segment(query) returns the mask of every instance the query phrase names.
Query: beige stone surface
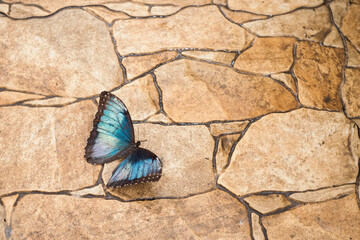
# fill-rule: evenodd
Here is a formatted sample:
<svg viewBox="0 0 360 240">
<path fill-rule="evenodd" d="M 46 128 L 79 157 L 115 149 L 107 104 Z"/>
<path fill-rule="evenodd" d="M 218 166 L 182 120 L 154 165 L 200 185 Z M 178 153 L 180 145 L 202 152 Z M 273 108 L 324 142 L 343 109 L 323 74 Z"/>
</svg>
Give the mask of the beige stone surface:
<svg viewBox="0 0 360 240">
<path fill-rule="evenodd" d="M 360 68 L 360 51 L 359 51 L 348 41 L 347 40 L 348 56 L 348 61 L 347 66 L 353 67 L 357 67 Z"/>
<path fill-rule="evenodd" d="M 294 37 L 305 40 L 322 41 L 327 34 L 330 30 L 331 23 L 330 22 L 330 15 L 329 11 L 326 6 L 322 6 L 314 9 L 302 9 L 286 14 L 272 17 L 272 18 L 245 23 L 244 27 L 248 29 L 252 32 L 258 35 L 263 36 L 289 36 Z"/>
<path fill-rule="evenodd" d="M 214 123 L 210 124 L 210 131 L 213 136 L 218 136 L 222 134 L 225 134 L 238 133 L 244 130 L 249 123 L 249 121 L 242 121 L 238 122 L 232 122 L 218 123 Z"/>
<path fill-rule="evenodd" d="M 130 113 L 132 120 L 143 120 L 160 110 L 159 101 L 159 96 L 151 75 L 147 75 L 143 77 L 123 86 L 119 90 L 112 92 L 123 101 L 127 107 Z"/>
<path fill-rule="evenodd" d="M 240 24 L 243 23 L 247 22 L 251 20 L 263 19 L 267 18 L 267 16 L 263 16 L 256 14 L 249 13 L 247 12 L 243 12 L 233 11 L 225 7 L 221 7 L 221 10 L 224 15 L 228 18 L 235 22 Z"/>
<path fill-rule="evenodd" d="M 261 74 L 277 73 L 286 71 L 290 70 L 293 60 L 293 47 L 295 42 L 295 38 L 257 38 L 253 46 L 244 52 L 240 54 L 235 63 L 233 67 L 241 71 L 251 72 Z M 253 64 L 256 62 L 258 64 Z"/>
<path fill-rule="evenodd" d="M 341 111 L 342 107 L 338 89 L 342 79 L 341 71 L 345 60 L 345 55 L 343 50 L 339 49 L 321 46 L 320 44 L 308 42 L 299 42 L 297 46 L 297 60 L 293 69 L 298 81 L 298 88 L 299 100 L 304 106 L 313 107 L 320 109 L 324 109 Z"/>
<path fill-rule="evenodd" d="M 349 149 L 350 140 L 353 123 L 341 113 L 320 111 L 308 109 L 300 109 L 286 113 L 272 114 L 264 117 L 252 124 L 236 147 L 232 157 L 230 165 L 225 172 L 219 177 L 219 183 L 238 195 L 269 190 L 282 191 L 301 191 L 354 182 L 358 171 L 357 162 L 353 157 Z"/>
<path fill-rule="evenodd" d="M 224 5 L 226 5 L 226 1 L 228 0 L 212 0 L 213 4 Z"/>
<path fill-rule="evenodd" d="M 40 95 L 34 94 L 24 93 L 20 92 L 6 91 L 1 91 L 0 94 L 0 105 L 8 105 L 12 104 L 26 100 L 30 100 L 41 99 L 45 97 Z"/>
<path fill-rule="evenodd" d="M 114 22 L 113 21 L 117 20 L 121 20 L 130 18 L 128 15 L 122 12 L 112 11 L 109 9 L 102 6 L 93 6 L 91 7 L 84 7 L 85 10 L 90 13 L 102 19 L 108 23 L 110 24 Z"/>
<path fill-rule="evenodd" d="M 330 31 L 326 37 L 325 38 L 323 42 L 324 46 L 328 46 L 332 47 L 343 48 L 344 46 L 342 39 L 338 31 L 335 26 L 332 26 Z"/>
<path fill-rule="evenodd" d="M 263 214 L 264 214 L 276 211 L 276 210 L 284 208 L 292 204 L 291 203 L 291 202 L 286 199 L 286 197 L 280 194 L 271 194 L 267 195 L 253 195 L 245 198 L 244 200 L 248 203 L 250 207 L 258 211 Z"/>
<path fill-rule="evenodd" d="M 158 83 L 163 93 L 164 109 L 174 121 L 185 122 L 199 122 L 217 120 L 239 120 L 256 117 L 271 112 L 285 111 L 297 108 L 297 103 L 291 93 L 279 84 L 269 78 L 236 73 L 231 68 L 211 64 L 187 60 L 179 60 L 162 66 L 155 71 Z"/>
<path fill-rule="evenodd" d="M 340 27 L 342 23 L 342 21 L 347 12 L 349 8 L 350 4 L 348 0 L 335 0 L 330 3 L 330 7 L 333 17 L 334 23 L 338 26 Z"/>
<path fill-rule="evenodd" d="M 182 1 L 176 0 L 137 0 L 135 1 L 147 4 L 152 4 L 156 5 L 157 4 L 161 5 L 166 5 L 166 4 L 179 6 L 198 5 L 203 5 L 210 4 L 213 2 L 210 0 L 180 0 Z"/>
<path fill-rule="evenodd" d="M 148 118 L 147 121 L 150 122 L 159 122 L 165 123 L 169 123 L 173 122 L 162 113 L 159 113 L 155 115 Z"/>
<path fill-rule="evenodd" d="M 215 191 L 184 199 L 174 200 L 161 200 L 123 203 L 118 201 L 112 200 L 81 198 L 66 196 L 38 195 L 29 195 L 21 199 L 14 213 L 12 237 L 16 239 L 21 238 L 76 238 L 80 236 L 84 238 L 111 239 L 116 239 L 120 236 L 124 239 L 132 239 L 136 238 L 147 239 L 166 239 L 175 238 L 198 239 L 218 239 L 222 237 L 236 239 L 250 239 L 250 231 L 247 218 L 246 208 L 235 199 L 220 191 Z"/>
<path fill-rule="evenodd" d="M 271 76 L 272 78 L 282 82 L 294 93 L 297 93 L 297 89 L 295 81 L 291 74 L 281 73 L 277 73 L 279 74 L 271 74 Z"/>
<path fill-rule="evenodd" d="M 324 2 L 321 0 L 312 0 L 314 1 L 308 0 L 274 0 L 254 1 L 248 0 L 242 1 L 232 0 L 228 0 L 228 5 L 230 9 L 247 11 L 259 14 L 263 14 L 274 15 L 289 12 L 295 9 L 302 7 L 314 7 L 319 5 Z"/>
<path fill-rule="evenodd" d="M 83 158 L 83 149 L 92 126 L 92 121 L 96 111 L 95 105 L 90 101 L 83 101 L 63 108 L 33 108 L 18 106 L 1 108 L 0 115 L 0 132 L 4 133 L 0 139 L 0 147 L 2 150 L 0 154 L 1 163 L 0 168 L 2 175 L 0 179 L 0 192 L 4 194 L 16 191 L 30 191 L 34 190 L 47 191 L 55 191 L 73 189 L 87 186 L 95 183 L 101 167 L 89 165 Z"/>
<path fill-rule="evenodd" d="M 359 24 L 357 24 L 360 20 L 360 13 L 359 15 L 360 9 L 360 5 L 356 4 L 352 4 L 351 6 L 350 4 L 349 10 L 343 20 L 342 27 L 341 25 L 341 30 L 348 39 L 355 45 L 357 49 L 360 49 L 360 28 Z"/>
<path fill-rule="evenodd" d="M 147 140 L 141 144 L 141 146 L 155 153 L 162 161 L 162 176 L 160 181 L 113 189 L 113 188 L 106 189 L 112 194 L 127 200 L 139 198 L 170 197 L 181 197 L 207 191 L 214 188 L 215 183 L 212 163 L 214 143 L 209 131 L 206 126 L 164 126 L 157 124 L 136 124 L 134 127 L 137 140 Z M 113 171 L 121 161 L 116 161 L 105 165 L 102 176 L 105 183 L 107 183 L 111 176 Z"/>
<path fill-rule="evenodd" d="M 1 201 L 4 207 L 5 213 L 5 217 L 7 227 L 8 226 L 10 226 L 12 213 L 14 208 L 14 205 L 19 196 L 18 194 L 14 194 L 16 195 L 12 195 L 5 197 L 1 198 Z"/>
<path fill-rule="evenodd" d="M 5 211 L 4 207 L 0 204 L 0 238 L 2 239 L 6 239 L 6 234 L 5 225 L 6 227 L 5 218 Z"/>
<path fill-rule="evenodd" d="M 357 239 L 360 234 L 360 213 L 354 195 L 350 195 L 350 196 L 336 200 L 315 204 L 309 204 L 292 209 L 286 212 L 270 216 L 264 217 L 263 222 L 264 226 L 267 230 L 268 239 Z"/>
<path fill-rule="evenodd" d="M 30 91 L 38 93 L 71 97 L 84 97 L 96 94 L 103 90 L 114 88 L 123 82 L 121 70 L 107 29 L 105 24 L 82 10 L 76 9 L 71 9 L 62 11 L 48 18 L 23 21 L 15 21 L 5 18 L 0 18 L 0 36 L 5 34 L 6 38 L 0 38 L 0 50 L 2 54 L 0 61 L 0 87 L 16 90 Z"/>
<path fill-rule="evenodd" d="M 149 16 L 150 14 L 149 7 L 146 5 L 134 2 L 127 1 L 127 2 L 110 3 L 102 4 L 112 10 L 119 11 L 123 12 L 131 16 L 136 17 L 140 17 Z"/>
<path fill-rule="evenodd" d="M 103 188 L 101 184 L 98 185 L 90 188 L 80 189 L 82 190 L 73 191 L 70 193 L 74 196 L 78 196 L 79 197 L 88 195 L 99 196 L 105 196 L 104 188 Z"/>
<path fill-rule="evenodd" d="M 227 21 L 222 15 L 216 6 L 207 6 L 205 7 L 193 7 L 187 8 L 172 16 L 165 18 L 141 19 L 121 20 L 116 22 L 113 28 L 114 32 L 114 36 L 117 41 L 117 48 L 120 54 L 124 55 L 132 53 L 145 53 L 163 50 L 163 49 L 184 48 L 205 48 L 219 50 L 243 50 L 251 41 L 254 37 L 242 28 Z M 178 24 L 180 22 L 183 24 Z"/>
<path fill-rule="evenodd" d="M 9 5 L 8 4 L 0 3 L 0 12 L 7 14 L 8 14 L 9 9 Z"/>
<path fill-rule="evenodd" d="M 337 198 L 341 196 L 352 194 L 355 192 L 355 184 L 350 184 L 352 185 L 348 185 L 336 187 L 332 187 L 318 190 L 314 191 L 302 192 L 292 194 L 288 197 L 296 201 L 303 202 L 319 202 L 326 201 Z"/>
<path fill-rule="evenodd" d="M 141 56 L 133 56 L 125 57 L 122 62 L 126 70 L 128 80 L 130 80 L 136 77 L 149 71 L 158 65 L 164 63 L 173 59 L 177 56 L 177 52 L 173 51 L 165 51 L 159 53 Z"/>
<path fill-rule="evenodd" d="M 231 65 L 231 64 L 235 57 L 235 53 L 222 52 L 206 51 L 183 51 L 181 54 L 188 57 L 205 60 L 207 61 L 218 62 L 229 65 Z"/>
<path fill-rule="evenodd" d="M 34 6 L 25 5 L 19 4 L 12 4 L 10 9 L 10 13 L 9 15 L 14 18 L 27 18 L 35 16 L 46 16 L 50 14 L 50 12 L 49 11 L 45 11 L 38 7 Z"/>
<path fill-rule="evenodd" d="M 34 106 L 64 106 L 73 103 L 77 100 L 76 98 L 66 97 L 54 97 L 52 98 L 36 100 L 32 100 L 24 102 L 24 104 Z"/>
<path fill-rule="evenodd" d="M 151 15 L 168 15 L 173 14 L 180 10 L 182 8 L 179 6 L 175 6 L 171 5 L 165 6 L 167 5 L 161 5 L 159 6 L 152 6 L 150 10 Z"/>
<path fill-rule="evenodd" d="M 265 237 L 263 233 L 261 228 L 259 215 L 258 215 L 255 213 L 251 213 L 252 224 L 253 236 L 254 240 L 265 240 Z"/>
<path fill-rule="evenodd" d="M 351 118 L 354 117 L 360 117 L 360 101 L 359 97 L 360 91 L 360 69 L 356 68 L 347 68 L 345 72 L 346 81 L 345 82 L 341 89 L 342 97 L 342 99 L 344 103 L 347 116 Z"/>
<path fill-rule="evenodd" d="M 229 161 L 228 162 L 229 156 L 229 152 L 230 154 L 231 149 L 240 136 L 240 134 L 236 134 L 232 135 L 228 135 L 222 136 L 219 139 L 219 143 L 216 154 L 216 173 L 219 174 L 223 172 L 228 165 Z"/>
</svg>

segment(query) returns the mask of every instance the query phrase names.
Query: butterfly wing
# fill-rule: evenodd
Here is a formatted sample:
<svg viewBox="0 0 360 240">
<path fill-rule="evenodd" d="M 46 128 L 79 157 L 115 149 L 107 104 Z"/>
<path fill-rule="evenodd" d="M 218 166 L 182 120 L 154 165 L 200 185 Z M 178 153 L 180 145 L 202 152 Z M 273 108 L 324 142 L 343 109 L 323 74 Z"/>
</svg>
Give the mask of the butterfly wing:
<svg viewBox="0 0 360 240">
<path fill-rule="evenodd" d="M 98 110 L 93 123 L 93 129 L 90 134 L 87 145 L 85 149 L 85 157 L 89 163 L 98 164 L 108 163 L 117 159 L 122 159 L 137 148 L 137 145 L 134 141 L 134 131 L 130 115 L 126 107 L 122 101 L 114 95 L 105 91 L 100 94 L 100 100 Z"/>
<path fill-rule="evenodd" d="M 119 187 L 145 182 L 154 182 L 159 180 L 161 176 L 162 172 L 162 164 L 159 158 L 153 153 L 148 150 L 142 148 L 138 148 L 137 150 L 124 159 L 122 163 L 114 170 L 112 176 L 107 184 L 107 187 L 114 187 L 121 186 Z"/>
</svg>

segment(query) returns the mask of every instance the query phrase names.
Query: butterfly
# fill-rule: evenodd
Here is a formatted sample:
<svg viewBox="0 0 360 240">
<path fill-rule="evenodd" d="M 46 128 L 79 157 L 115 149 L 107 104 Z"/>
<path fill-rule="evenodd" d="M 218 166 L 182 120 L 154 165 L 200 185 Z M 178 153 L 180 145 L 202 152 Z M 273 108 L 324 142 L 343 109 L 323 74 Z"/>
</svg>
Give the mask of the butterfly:
<svg viewBox="0 0 360 240">
<path fill-rule="evenodd" d="M 107 91 L 103 91 L 100 95 L 100 99 L 98 107 L 98 111 L 93 122 L 93 128 L 88 139 L 84 157 L 88 160 L 86 161 L 93 164 L 102 164 L 111 162 L 118 159 L 123 160 L 113 172 L 112 176 L 106 186 L 109 187 L 120 187 L 145 182 L 151 182 L 158 181 L 162 174 L 162 164 L 160 160 L 155 154 L 148 150 L 140 147 L 140 141 L 135 142 L 134 129 L 130 115 L 125 105 L 119 98 Z"/>
</svg>

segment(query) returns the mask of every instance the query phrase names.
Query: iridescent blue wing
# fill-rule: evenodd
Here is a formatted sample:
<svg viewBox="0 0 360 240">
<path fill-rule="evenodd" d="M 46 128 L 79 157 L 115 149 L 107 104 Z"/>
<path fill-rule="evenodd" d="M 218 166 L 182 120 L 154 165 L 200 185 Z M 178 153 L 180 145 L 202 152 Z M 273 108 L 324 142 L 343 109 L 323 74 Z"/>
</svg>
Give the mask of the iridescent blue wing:
<svg viewBox="0 0 360 240">
<path fill-rule="evenodd" d="M 122 101 L 114 95 L 105 91 L 101 93 L 101 94 L 97 113 L 93 122 L 93 129 L 90 134 L 85 151 L 85 157 L 89 163 L 98 164 L 108 163 L 117 159 L 123 159 L 138 147 L 134 140 L 134 131 L 130 115 L 126 107 Z"/>
<path fill-rule="evenodd" d="M 157 181 L 160 179 L 162 172 L 162 164 L 159 158 L 153 153 L 148 150 L 142 148 L 138 148 L 138 149 L 126 158 L 123 161 L 113 172 L 112 176 L 107 184 L 107 187 L 114 187 L 121 186 L 119 187 L 145 182 L 152 182 Z"/>
</svg>

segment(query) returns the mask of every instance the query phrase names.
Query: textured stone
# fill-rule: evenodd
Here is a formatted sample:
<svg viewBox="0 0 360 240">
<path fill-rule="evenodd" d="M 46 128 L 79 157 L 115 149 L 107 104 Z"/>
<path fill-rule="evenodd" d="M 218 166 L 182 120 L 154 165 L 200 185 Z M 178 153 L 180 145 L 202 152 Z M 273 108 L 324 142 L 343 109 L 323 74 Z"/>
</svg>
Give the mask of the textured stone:
<svg viewBox="0 0 360 240">
<path fill-rule="evenodd" d="M 233 67 L 241 71 L 245 71 L 250 72 L 264 74 L 283 72 L 289 70 L 292 64 L 293 60 L 293 47 L 295 42 L 295 38 L 257 38 L 253 46 L 239 55 Z"/>
<path fill-rule="evenodd" d="M 227 67 L 200 62 L 187 60 L 179 60 L 162 66 L 155 70 L 158 83 L 163 93 L 163 99 L 164 109 L 171 118 L 179 122 L 200 122 L 218 120 L 238 120 L 252 118 L 271 112 L 285 111 L 299 107 L 294 97 L 283 87 L 269 78 L 236 73 L 236 72 Z"/>
<path fill-rule="evenodd" d="M 4 207 L 0 204 L 0 238 L 5 240 L 6 239 L 7 239 L 5 227 L 6 226 L 5 219 L 5 211 Z"/>
<path fill-rule="evenodd" d="M 21 199 L 15 210 L 13 219 L 12 238 L 17 239 L 22 238 L 51 239 L 55 238 L 60 239 L 66 238 L 75 239 L 83 238 L 110 239 L 118 239 L 120 235 L 122 239 L 173 239 L 218 239 L 222 237 L 229 239 L 250 239 L 250 229 L 248 224 L 246 208 L 235 199 L 219 190 L 185 199 L 173 200 L 158 200 L 123 203 L 115 200 L 107 200 L 95 198 L 79 198 L 67 196 L 39 195 L 28 195 Z"/>
<path fill-rule="evenodd" d="M 102 19 L 108 23 L 110 24 L 114 22 L 113 21 L 117 20 L 121 20 L 130 18 L 127 14 L 120 12 L 112 11 L 102 6 L 95 6 L 91 7 L 84 7 L 85 10 L 94 15 Z"/>
<path fill-rule="evenodd" d="M 76 101 L 77 100 L 76 98 L 66 97 L 55 97 L 51 98 L 38 100 L 32 100 L 24 102 L 24 104 L 34 106 L 64 106 L 72 103 Z"/>
<path fill-rule="evenodd" d="M 213 4 L 222 5 L 226 5 L 227 4 L 226 1 L 228 0 L 212 0 Z"/>
<path fill-rule="evenodd" d="M 260 219 L 258 215 L 255 213 L 251 213 L 252 225 L 252 230 L 254 240 L 265 240 L 265 237 L 262 231 L 260 223 Z"/>
<path fill-rule="evenodd" d="M 161 113 L 154 115 L 147 119 L 148 122 L 159 122 L 165 123 L 169 123 L 173 122 L 162 113 Z"/>
<path fill-rule="evenodd" d="M 351 118 L 356 117 L 360 117 L 360 100 L 359 95 L 360 97 L 360 69 L 356 68 L 347 68 L 345 72 L 346 81 L 345 82 L 341 89 L 342 95 L 342 99 L 344 103 L 347 116 Z"/>
<path fill-rule="evenodd" d="M 136 17 L 150 16 L 149 7 L 146 5 L 141 4 L 134 2 L 121 2 L 117 3 L 108 3 L 103 5 L 109 8 L 116 11 L 120 11 L 125 13 L 131 16 Z"/>
<path fill-rule="evenodd" d="M 246 12 L 242 12 L 232 11 L 225 7 L 221 7 L 221 10 L 224 15 L 228 18 L 235 22 L 240 24 L 243 23 L 247 22 L 251 20 L 263 19 L 267 18 L 267 16 L 263 16 Z"/>
<path fill-rule="evenodd" d="M 105 196 L 105 193 L 103 188 L 101 184 L 98 185 L 94 187 L 88 188 L 87 188 L 80 190 L 76 191 L 72 191 L 71 194 L 75 196 L 84 196 L 88 195 L 97 196 Z"/>
<path fill-rule="evenodd" d="M 286 199 L 283 195 L 279 194 L 271 194 L 267 195 L 253 195 L 245 198 L 244 200 L 248 203 L 250 207 L 258 211 L 263 214 L 264 214 L 276 211 L 276 210 L 284 208 L 292 204 L 291 203 L 291 202 Z"/>
<path fill-rule="evenodd" d="M 206 51 L 183 51 L 181 54 L 185 56 L 214 62 L 219 62 L 224 64 L 231 65 L 231 64 L 235 57 L 235 53 L 222 52 Z"/>
<path fill-rule="evenodd" d="M 306 40 L 322 41 L 327 34 L 330 30 L 331 23 L 330 22 L 330 15 L 326 5 L 318 8 L 312 9 L 302 9 L 286 14 L 273 17 L 268 19 L 253 21 L 254 22 L 245 23 L 244 26 L 251 31 L 261 36 L 290 36 Z"/>
<path fill-rule="evenodd" d="M 216 173 L 219 174 L 223 172 L 227 166 L 229 162 L 228 163 L 229 155 L 231 149 L 240 136 L 240 134 L 237 134 L 233 135 L 229 135 L 221 136 L 219 139 L 219 143 L 216 154 Z"/>
<path fill-rule="evenodd" d="M 8 91 L 3 91 L 1 92 L 0 93 L 0 105 L 8 105 L 27 100 L 32 100 L 44 98 L 45 97 L 40 95 L 34 94 L 25 93 Z"/>
<path fill-rule="evenodd" d="M 1 134 L 0 143 L 1 152 L 0 157 L 1 161 L 0 168 L 2 175 L 0 179 L 0 193 L 5 194 L 17 191 L 30 191 L 34 190 L 47 191 L 55 191 L 79 188 L 91 185 L 96 182 L 100 170 L 100 166 L 93 166 L 87 163 L 83 157 L 83 150 L 90 132 L 92 126 L 92 122 L 96 109 L 95 105 L 90 101 L 84 101 L 61 108 L 33 108 L 18 106 L 1 108 L 0 115 L 1 124 L 0 129 Z"/>
<path fill-rule="evenodd" d="M 268 238 L 271 239 L 357 239 L 360 234 L 360 211 L 356 204 L 356 200 L 354 195 L 352 195 L 341 199 L 315 204 L 309 204 L 278 214 L 264 217 L 262 221 L 267 231 Z"/>
<path fill-rule="evenodd" d="M 342 79 L 342 67 L 345 61 L 345 55 L 343 49 L 339 49 L 321 46 L 320 44 L 309 42 L 299 42 L 297 49 L 297 60 L 293 69 L 298 81 L 298 88 L 299 100 L 303 105 L 320 109 L 335 110 L 340 111 L 342 110 L 342 106 L 338 89 Z"/>
<path fill-rule="evenodd" d="M 9 226 L 11 222 L 11 218 L 14 207 L 14 205 L 16 201 L 17 200 L 19 195 L 17 194 L 13 195 L 12 195 L 5 197 L 1 198 L 1 202 L 3 203 L 5 212 L 5 217 L 6 225 L 8 225 Z"/>
<path fill-rule="evenodd" d="M 331 26 L 331 29 L 327 36 L 325 38 L 323 42 L 323 43 L 325 46 L 329 46 L 333 47 L 342 48 L 344 47 L 342 39 L 338 31 L 335 26 Z"/>
<path fill-rule="evenodd" d="M 330 8 L 332 13 L 333 19 L 335 24 L 340 27 L 342 23 L 342 21 L 346 14 L 348 10 L 350 5 L 348 0 L 335 0 L 330 3 Z"/>
<path fill-rule="evenodd" d="M 140 3 L 155 5 L 157 4 L 162 5 L 167 5 L 165 4 L 179 6 L 198 5 L 201 5 L 210 4 L 213 2 L 210 0 L 180 0 L 182 1 L 176 0 L 137 0 L 137 2 L 142 2 Z"/>
<path fill-rule="evenodd" d="M 259 14 L 265 14 L 272 15 L 284 13 L 289 12 L 295 9 L 302 7 L 314 7 L 319 5 L 323 3 L 323 0 L 289 0 L 276 0 L 254 1 L 248 0 L 242 1 L 232 0 L 228 0 L 228 5 L 230 9 L 247 11 Z"/>
<path fill-rule="evenodd" d="M 360 68 L 360 51 L 359 51 L 348 41 L 347 40 L 348 55 L 348 59 L 347 66 L 354 67 L 356 67 Z"/>
<path fill-rule="evenodd" d="M 0 50 L 2 54 L 0 61 L 0 87 L 17 90 L 21 90 L 45 94 L 75 97 L 85 97 L 90 95 L 97 94 L 103 90 L 114 88 L 122 83 L 122 72 L 117 59 L 112 42 L 105 24 L 82 10 L 78 9 L 69 9 L 60 12 L 51 17 L 24 21 L 15 21 L 5 18 L 0 18 L 0 36 L 5 34 L 6 38 L 0 38 Z"/>
<path fill-rule="evenodd" d="M 159 101 L 159 96 L 151 75 L 147 75 L 143 77 L 124 86 L 118 90 L 112 93 L 117 96 L 124 102 L 128 109 L 130 113 L 132 120 L 143 120 L 160 110 Z"/>
<path fill-rule="evenodd" d="M 144 53 L 158 51 L 165 49 L 182 48 L 203 48 L 219 50 L 241 50 L 248 46 L 254 37 L 242 28 L 227 21 L 221 14 L 216 6 L 206 6 L 204 7 L 191 7 L 183 10 L 172 16 L 165 18 L 139 19 L 123 20 L 118 21 L 113 25 L 114 36 L 117 41 L 117 49 L 123 55 L 134 53 Z"/>
<path fill-rule="evenodd" d="M 14 18 L 27 18 L 35 16 L 46 16 L 50 14 L 50 12 L 42 10 L 41 8 L 34 6 L 25 6 L 27 5 L 17 4 L 16 3 L 11 5 L 11 10 L 9 15 Z"/>
<path fill-rule="evenodd" d="M 130 80 L 136 77 L 149 71 L 158 65 L 168 61 L 176 57 L 177 56 L 177 52 L 173 51 L 166 51 L 155 54 L 140 56 L 131 56 L 124 58 L 122 62 L 126 69 L 127 77 Z"/>
<path fill-rule="evenodd" d="M 360 5 L 354 4 L 352 4 L 349 8 L 349 10 L 343 20 L 342 24 L 341 29 L 344 35 L 355 45 L 357 49 L 360 49 L 360 27 L 358 23 L 360 22 L 360 13 L 359 15 L 360 9 Z"/>
<path fill-rule="evenodd" d="M 345 195 L 353 194 L 355 190 L 355 188 L 354 184 L 350 184 L 352 185 L 347 185 L 343 186 L 335 187 L 328 188 L 314 191 L 303 192 L 295 193 L 290 195 L 290 198 L 296 201 L 303 202 L 318 202 L 327 201 L 333 199 L 338 198 Z"/>
<path fill-rule="evenodd" d="M 214 123 L 210 124 L 210 131 L 213 136 L 218 136 L 222 134 L 225 134 L 238 133 L 244 130 L 248 124 L 250 122 L 248 121 L 242 121 L 240 122 L 236 122 L 218 123 Z"/>
<path fill-rule="evenodd" d="M 277 74 L 271 74 L 271 76 L 272 78 L 282 82 L 294 93 L 297 93 L 297 89 L 295 81 L 291 74 L 281 73 Z"/>
<path fill-rule="evenodd" d="M 164 6 L 152 6 L 150 10 L 151 15 L 168 15 L 173 14 L 180 10 L 182 8 L 178 6 L 171 6 L 173 5 L 166 6 L 162 5 Z"/>
<path fill-rule="evenodd" d="M 145 140 L 141 146 L 155 153 L 161 160 L 163 164 L 162 177 L 158 182 L 140 184 L 128 187 L 116 188 L 111 188 L 107 189 L 112 194 L 127 200 L 139 198 L 168 197 L 182 197 L 201 192 L 207 191 L 214 188 L 214 178 L 212 162 L 213 154 L 214 142 L 206 126 L 164 126 L 157 124 L 137 124 L 134 126 L 136 139 Z M 105 165 L 103 172 L 103 181 L 107 183 L 113 171 L 121 161 L 115 161 Z"/>
<path fill-rule="evenodd" d="M 252 124 L 236 147 L 232 157 L 231 162 L 225 173 L 220 176 L 219 183 L 238 195 L 268 190 L 279 191 L 301 191 L 354 182 L 358 171 L 356 158 L 351 155 L 349 148 L 351 132 L 353 123 L 341 113 L 319 111 L 308 109 L 299 109 L 288 113 L 272 114 L 264 117 Z"/>
<path fill-rule="evenodd" d="M 9 10 L 9 5 L 8 4 L 0 3 L 0 12 L 5 13 L 3 14 L 8 14 Z"/>
</svg>

